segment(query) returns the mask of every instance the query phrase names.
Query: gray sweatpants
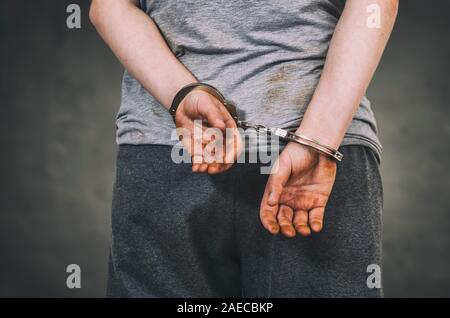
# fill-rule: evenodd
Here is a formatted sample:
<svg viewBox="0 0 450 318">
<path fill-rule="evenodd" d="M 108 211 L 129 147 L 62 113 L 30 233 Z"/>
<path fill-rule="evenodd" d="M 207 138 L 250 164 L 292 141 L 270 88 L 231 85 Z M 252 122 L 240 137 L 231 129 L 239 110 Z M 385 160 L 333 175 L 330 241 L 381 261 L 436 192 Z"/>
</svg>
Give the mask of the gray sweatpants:
<svg viewBox="0 0 450 318">
<path fill-rule="evenodd" d="M 280 234 L 273 236 L 264 229 L 259 220 L 259 205 L 268 176 L 260 173 L 260 164 L 238 164 L 225 173 L 215 176 L 191 173 L 191 164 L 174 164 L 170 158 L 171 147 L 158 145 L 123 145 L 119 147 L 112 213 L 112 243 L 107 296 L 113 297 L 376 297 L 381 295 L 381 289 L 367 287 L 368 265 L 375 264 L 381 266 L 381 231 L 382 187 L 377 159 L 371 149 L 363 146 L 345 146 L 340 149 L 345 159 L 338 164 L 336 181 L 326 209 L 323 231 L 305 238 L 299 235 L 290 239 Z"/>
</svg>

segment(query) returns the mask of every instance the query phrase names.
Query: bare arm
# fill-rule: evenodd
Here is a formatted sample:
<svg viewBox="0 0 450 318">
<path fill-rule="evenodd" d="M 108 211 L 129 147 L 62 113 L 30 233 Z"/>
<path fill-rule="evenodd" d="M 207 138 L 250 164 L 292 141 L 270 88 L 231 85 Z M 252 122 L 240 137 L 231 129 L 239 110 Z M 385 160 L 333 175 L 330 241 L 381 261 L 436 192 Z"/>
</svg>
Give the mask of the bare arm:
<svg viewBox="0 0 450 318">
<path fill-rule="evenodd" d="M 161 104 L 168 110 L 174 97 L 179 90 L 186 85 L 197 81 L 193 74 L 177 59 L 168 46 L 154 21 L 143 11 L 138 7 L 138 0 L 92 0 L 90 12 L 90 19 L 101 36 L 122 64 L 135 79 Z M 199 138 L 194 135 L 194 124 L 195 120 L 207 121 L 209 127 L 217 128 L 223 130 L 230 127 L 238 137 L 236 124 L 224 107 L 218 100 L 208 93 L 200 91 L 192 91 L 181 101 L 176 114 L 176 125 L 183 134 L 182 142 L 193 158 L 192 171 L 197 172 L 207 172 L 211 174 L 219 173 L 229 168 L 241 149 L 238 144 L 227 153 L 223 152 L 223 158 L 218 158 L 217 162 L 205 162 L 202 151 L 205 146 Z"/>
<path fill-rule="evenodd" d="M 322 75 L 298 132 L 334 148 L 338 148 L 367 88 L 381 57 L 393 27 L 398 7 L 398 0 L 347 0 L 345 8 L 333 36 Z M 307 147 L 292 143 L 289 143 L 280 155 L 278 169 L 269 177 L 261 204 L 260 215 L 262 223 L 267 230 L 274 234 L 280 231 L 287 237 L 294 237 L 297 232 L 304 236 L 310 235 L 311 231 L 318 232 L 322 230 L 325 208 L 335 180 L 336 172 L 336 163 L 327 157 L 316 152 Z M 381 22 L 380 28 L 370 28 L 366 25 L 367 7 L 371 4 L 376 4 L 380 6 Z"/>
<path fill-rule="evenodd" d="M 138 0 L 93 0 L 90 9 L 90 19 L 103 39 L 109 46 L 125 68 L 129 71 L 131 75 L 165 107 L 169 108 L 173 98 L 178 90 L 189 83 L 196 82 L 195 78 L 173 54 L 152 19 L 138 7 Z"/>
<path fill-rule="evenodd" d="M 331 42 L 324 69 L 320 81 L 306 112 L 298 132 L 334 148 L 338 148 L 351 121 L 366 91 L 381 57 L 393 27 L 398 7 L 398 0 L 347 0 L 346 5 Z M 380 28 L 371 28 L 367 27 L 367 7 L 374 4 L 380 5 L 381 23 Z"/>
</svg>

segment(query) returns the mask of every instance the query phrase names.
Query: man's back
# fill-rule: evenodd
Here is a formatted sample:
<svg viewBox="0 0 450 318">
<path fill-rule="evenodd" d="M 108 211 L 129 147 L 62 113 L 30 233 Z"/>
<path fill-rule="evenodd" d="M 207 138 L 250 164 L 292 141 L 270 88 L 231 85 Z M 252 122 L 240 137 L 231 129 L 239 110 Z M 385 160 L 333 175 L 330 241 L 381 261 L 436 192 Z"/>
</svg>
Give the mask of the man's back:
<svg viewBox="0 0 450 318">
<path fill-rule="evenodd" d="M 299 125 L 321 76 L 331 38 L 343 8 L 344 1 L 315 0 L 247 1 L 211 1 L 141 0 L 141 7 L 156 23 L 172 51 L 200 82 L 206 82 L 220 89 L 226 97 L 237 103 L 241 118 L 254 123 L 295 130 Z M 119 144 L 175 144 L 177 140 L 171 140 L 171 133 L 175 127 L 169 113 L 126 71 L 123 82 L 123 96 L 117 122 L 117 139 Z M 381 146 L 377 137 L 376 122 L 368 100 L 364 97 L 344 139 L 343 144 L 362 144 L 370 147 L 380 156 Z"/>
</svg>

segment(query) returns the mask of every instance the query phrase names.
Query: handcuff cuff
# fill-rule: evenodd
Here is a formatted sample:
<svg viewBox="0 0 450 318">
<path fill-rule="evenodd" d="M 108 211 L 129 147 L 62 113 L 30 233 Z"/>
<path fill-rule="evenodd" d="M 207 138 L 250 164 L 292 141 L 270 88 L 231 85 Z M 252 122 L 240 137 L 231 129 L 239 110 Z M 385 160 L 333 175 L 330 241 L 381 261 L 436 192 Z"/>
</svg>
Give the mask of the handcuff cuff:
<svg viewBox="0 0 450 318">
<path fill-rule="evenodd" d="M 245 129 L 253 129 L 258 133 L 273 134 L 284 140 L 294 142 L 312 148 L 317 151 L 330 157 L 337 161 L 341 161 L 344 155 L 337 150 L 322 144 L 315 140 L 299 134 L 290 132 L 284 129 L 268 127 L 262 125 L 250 123 L 239 119 L 237 113 L 237 109 L 235 103 L 225 98 L 220 92 L 220 91 L 211 85 L 204 83 L 193 83 L 183 87 L 175 96 L 171 105 L 169 112 L 172 116 L 175 123 L 175 116 L 179 105 L 188 93 L 194 90 L 200 90 L 209 93 L 220 101 L 228 111 L 238 127 Z"/>
</svg>

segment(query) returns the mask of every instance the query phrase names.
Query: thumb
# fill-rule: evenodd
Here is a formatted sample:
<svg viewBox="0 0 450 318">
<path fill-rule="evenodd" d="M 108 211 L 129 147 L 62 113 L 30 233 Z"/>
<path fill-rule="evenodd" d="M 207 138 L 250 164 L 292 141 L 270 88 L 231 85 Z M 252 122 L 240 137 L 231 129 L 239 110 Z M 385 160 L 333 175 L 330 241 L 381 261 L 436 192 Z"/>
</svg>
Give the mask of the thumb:
<svg viewBox="0 0 450 318">
<path fill-rule="evenodd" d="M 205 92 L 199 91 L 191 91 L 185 98 L 180 105 L 184 105 L 183 110 L 186 116 L 191 120 L 198 119 L 206 120 L 209 126 L 217 128 L 224 131 L 226 127 L 223 116 L 216 103 L 221 103 L 209 94 Z"/>
<path fill-rule="evenodd" d="M 213 97 L 207 96 L 210 98 L 199 100 L 197 107 L 198 112 L 201 116 L 207 120 L 209 126 L 217 128 L 224 132 L 226 128 L 225 118 L 220 110 L 220 102 Z"/>
<path fill-rule="evenodd" d="M 268 201 L 267 201 L 270 206 L 274 206 L 279 204 L 282 192 L 284 187 L 289 179 L 290 173 L 290 169 L 288 166 L 280 164 L 279 160 L 277 160 L 269 178 L 268 182 L 268 186 L 269 192 Z"/>
</svg>

